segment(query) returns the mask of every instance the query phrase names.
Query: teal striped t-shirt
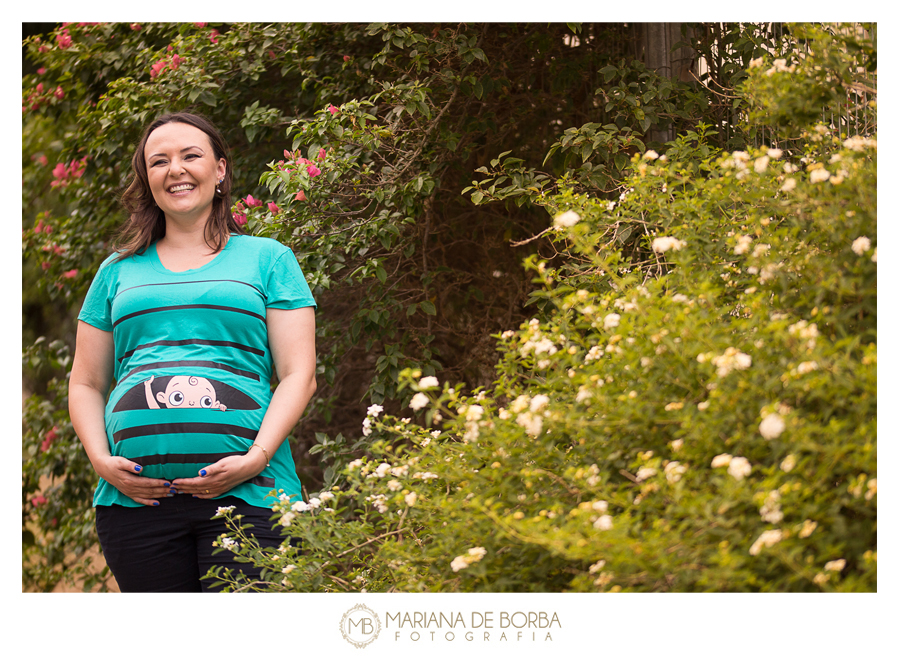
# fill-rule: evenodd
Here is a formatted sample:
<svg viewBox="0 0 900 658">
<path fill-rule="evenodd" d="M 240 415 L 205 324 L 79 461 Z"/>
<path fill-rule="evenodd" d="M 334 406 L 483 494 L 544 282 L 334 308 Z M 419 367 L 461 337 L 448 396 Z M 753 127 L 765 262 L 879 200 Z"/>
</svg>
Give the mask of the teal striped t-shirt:
<svg viewBox="0 0 900 658">
<path fill-rule="evenodd" d="M 106 430 L 111 453 L 142 465 L 145 477 L 169 479 L 195 477 L 201 468 L 227 456 L 244 454 L 254 441 L 271 398 L 272 358 L 267 339 L 266 308 L 292 309 L 316 305 L 294 253 L 275 240 L 234 234 L 220 253 L 205 266 L 181 272 L 167 271 L 158 257 L 155 244 L 142 253 L 118 261 L 115 253 L 104 261 L 90 287 L 78 319 L 113 334 L 115 348 L 114 385 L 105 409 Z M 256 477 L 227 492 L 254 506 L 265 507 L 273 502 L 264 500 L 272 489 L 299 496 L 302 492 L 287 440 L 270 458 L 270 464 Z M 94 496 L 94 505 L 141 506 L 101 478 Z"/>
</svg>

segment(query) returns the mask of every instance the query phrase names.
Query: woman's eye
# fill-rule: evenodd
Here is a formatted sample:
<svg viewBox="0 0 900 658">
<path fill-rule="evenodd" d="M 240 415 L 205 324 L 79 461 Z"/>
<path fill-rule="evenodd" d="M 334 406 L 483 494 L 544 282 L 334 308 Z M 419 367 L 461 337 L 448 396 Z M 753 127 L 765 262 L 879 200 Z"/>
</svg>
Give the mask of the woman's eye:
<svg viewBox="0 0 900 658">
<path fill-rule="evenodd" d="M 180 406 L 184 401 L 184 396 L 182 392 L 178 391 L 175 391 L 169 395 L 169 403 L 174 406 Z"/>
<path fill-rule="evenodd" d="M 200 403 L 201 407 L 206 408 L 210 408 L 212 405 L 212 400 L 210 396 L 203 396 L 200 401 Z"/>
</svg>

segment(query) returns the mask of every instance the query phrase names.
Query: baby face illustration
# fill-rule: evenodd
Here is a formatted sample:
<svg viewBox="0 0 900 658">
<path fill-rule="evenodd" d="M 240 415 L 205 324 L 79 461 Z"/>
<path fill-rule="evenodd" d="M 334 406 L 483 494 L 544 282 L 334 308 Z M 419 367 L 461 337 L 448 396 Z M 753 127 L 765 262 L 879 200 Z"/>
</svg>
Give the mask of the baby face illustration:
<svg viewBox="0 0 900 658">
<path fill-rule="evenodd" d="M 147 401 L 150 408 L 160 409 L 159 403 L 165 404 L 169 408 L 210 408 L 226 410 L 226 406 L 218 401 L 215 389 L 210 381 L 202 377 L 188 376 L 175 376 L 170 379 L 164 392 L 157 393 L 154 400 L 150 384 L 155 377 L 151 377 L 145 384 Z"/>
</svg>

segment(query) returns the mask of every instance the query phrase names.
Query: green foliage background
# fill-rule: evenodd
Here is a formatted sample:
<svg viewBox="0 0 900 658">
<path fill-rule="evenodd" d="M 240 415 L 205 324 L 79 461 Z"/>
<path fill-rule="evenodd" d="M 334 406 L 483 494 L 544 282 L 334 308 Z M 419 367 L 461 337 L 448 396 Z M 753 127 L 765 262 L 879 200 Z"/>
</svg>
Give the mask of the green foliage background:
<svg viewBox="0 0 900 658">
<path fill-rule="evenodd" d="M 184 109 L 206 113 L 223 129 L 233 151 L 236 195 L 276 204 L 236 205 L 253 233 L 277 238 L 294 250 L 319 303 L 319 393 L 291 439 L 302 478 L 314 495 L 305 502 L 274 500 L 276 517 L 305 547 L 265 555 L 234 525 L 239 554 L 268 566 L 266 583 L 246 583 L 218 573 L 227 588 L 402 591 L 873 591 L 876 583 L 875 375 L 876 371 L 875 26 L 689 25 L 683 37 L 708 65 L 695 81 L 674 80 L 647 69 L 639 59 L 640 27 L 627 25 L 69 24 L 25 44 L 40 72 L 23 76 L 23 377 L 31 395 L 23 410 L 23 586 L 51 590 L 64 575 L 101 590 L 108 576 L 85 557 L 95 545 L 90 495 L 95 478 L 67 419 L 65 385 L 79 304 L 122 216 L 115 197 L 127 182 L 129 158 L 142 126 L 161 112 Z M 751 472 L 739 477 L 710 464 L 720 454 L 747 460 Z M 785 428 L 768 441 L 758 429 L 766 416 L 778 416 Z M 664 144 L 650 138 L 670 126 L 679 138 Z M 671 237 L 682 248 L 653 249 L 657 237 Z M 577 223 L 550 220 L 571 209 Z M 421 384 L 423 376 L 438 376 L 438 388 Z"/>
</svg>

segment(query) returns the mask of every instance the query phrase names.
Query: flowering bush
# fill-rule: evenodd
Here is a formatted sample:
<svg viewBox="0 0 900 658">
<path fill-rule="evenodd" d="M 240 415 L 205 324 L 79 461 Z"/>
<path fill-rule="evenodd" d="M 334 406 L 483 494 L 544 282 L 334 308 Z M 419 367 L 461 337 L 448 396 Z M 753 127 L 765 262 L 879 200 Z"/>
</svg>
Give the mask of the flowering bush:
<svg viewBox="0 0 900 658">
<path fill-rule="evenodd" d="M 791 154 L 766 146 L 733 152 L 697 149 L 703 130 L 669 144 L 669 154 L 635 154 L 625 192 L 616 203 L 573 192 L 564 182 L 546 204 L 552 211 L 550 235 L 563 257 L 556 266 L 532 256 L 525 263 L 542 287 L 534 295 L 539 316 L 497 336 L 500 356 L 494 385 L 468 393 L 413 369 L 401 372 L 400 387 L 412 394 L 407 419 L 383 414 L 380 404 L 371 406 L 362 431 L 373 440 L 365 457 L 347 464 L 332 507 L 281 502 L 274 507 L 287 533 L 304 540 L 304 552 L 257 555 L 272 571 L 271 588 L 388 591 L 875 591 L 877 579 L 876 370 L 876 140 L 832 133 L 827 125 L 810 126 Z M 638 232 L 637 251 L 624 252 L 617 234 Z"/>
</svg>

